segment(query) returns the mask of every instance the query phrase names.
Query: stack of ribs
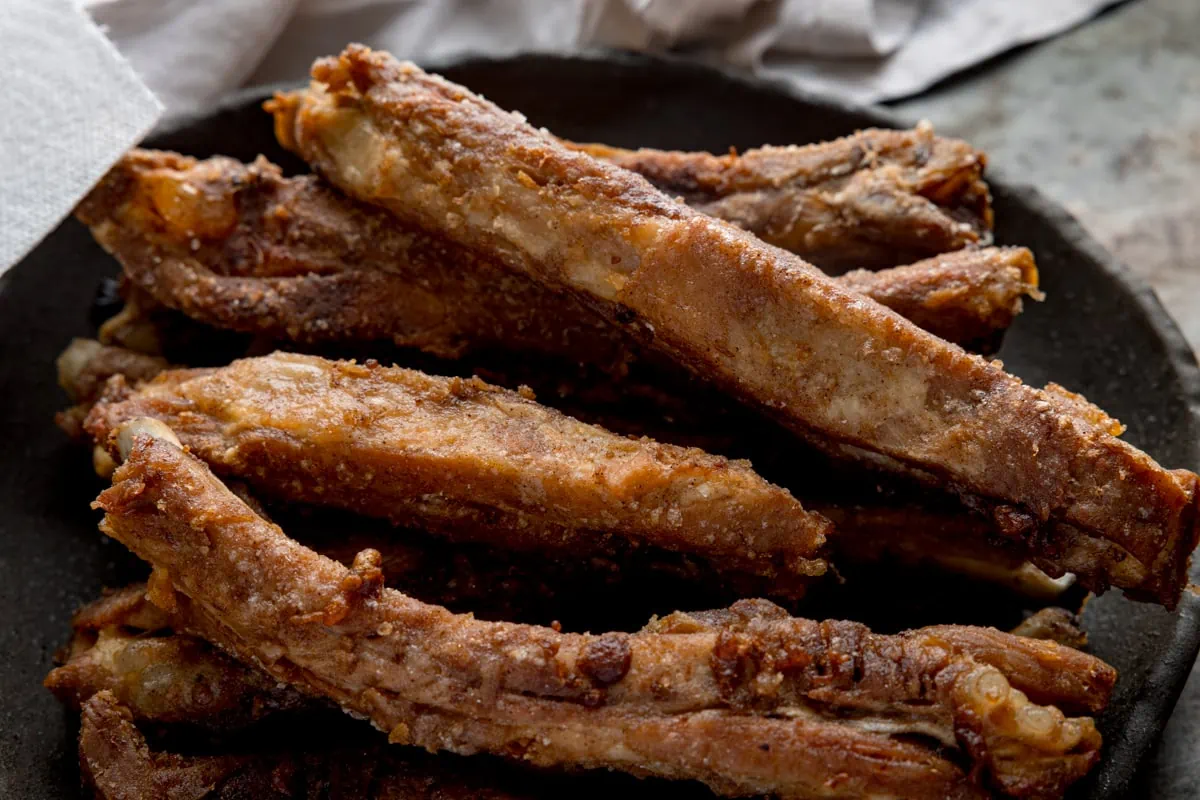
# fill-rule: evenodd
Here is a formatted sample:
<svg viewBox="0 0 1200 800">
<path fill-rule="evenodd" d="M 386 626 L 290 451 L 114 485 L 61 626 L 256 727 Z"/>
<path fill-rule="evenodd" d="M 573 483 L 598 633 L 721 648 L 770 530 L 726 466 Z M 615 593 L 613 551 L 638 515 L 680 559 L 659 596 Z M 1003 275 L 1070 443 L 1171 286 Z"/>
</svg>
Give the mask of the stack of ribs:
<svg viewBox="0 0 1200 800">
<path fill-rule="evenodd" d="M 286 178 L 276 165 L 139 150 L 127 154 L 75 211 L 122 267 L 123 311 L 59 358 L 59 379 L 75 404 L 57 417 L 113 484 L 96 499 L 104 531 L 150 565 L 148 582 L 111 591 L 75 615 L 72 640 L 45 685 L 81 715 L 81 772 L 98 797 L 540 798 L 563 792 L 845 798 L 1060 797 L 1102 757 L 1095 715 L 1105 709 L 1118 676 L 1092 655 L 1066 603 L 1071 586 L 1174 607 L 1197 539 L 1195 474 L 1168 470 L 1118 438 L 1124 427 L 1081 396 L 1055 384 L 1033 389 L 988 360 L 1027 299 L 1041 299 L 1032 253 L 993 245 L 984 155 L 923 125 L 909 131 L 867 130 L 834 142 L 715 155 L 565 142 L 457 86 L 381 53 L 357 46 L 315 64 L 310 87 L 269 101 L 278 141 L 310 164 L 315 174 Z M 1011 631 L 944 623 L 879 633 L 856 621 L 806 618 L 830 584 L 860 593 L 857 567 L 935 570 L 997 585 L 1038 611 Z M 336 709 L 383 732 L 341 734 Z"/>
</svg>

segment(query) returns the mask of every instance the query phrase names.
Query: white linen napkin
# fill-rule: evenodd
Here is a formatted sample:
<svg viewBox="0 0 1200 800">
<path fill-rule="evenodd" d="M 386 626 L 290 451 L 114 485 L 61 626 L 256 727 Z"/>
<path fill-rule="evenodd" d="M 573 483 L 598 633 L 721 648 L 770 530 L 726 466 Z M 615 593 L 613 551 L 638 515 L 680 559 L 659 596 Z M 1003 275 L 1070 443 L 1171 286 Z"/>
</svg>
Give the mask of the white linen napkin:
<svg viewBox="0 0 1200 800">
<path fill-rule="evenodd" d="M 5 75 L 4 109 L 0 116 L 0 276 L 54 228 L 125 150 L 137 143 L 157 120 L 163 108 L 103 34 L 71 0 L 0 0 L 0 74 Z"/>
</svg>

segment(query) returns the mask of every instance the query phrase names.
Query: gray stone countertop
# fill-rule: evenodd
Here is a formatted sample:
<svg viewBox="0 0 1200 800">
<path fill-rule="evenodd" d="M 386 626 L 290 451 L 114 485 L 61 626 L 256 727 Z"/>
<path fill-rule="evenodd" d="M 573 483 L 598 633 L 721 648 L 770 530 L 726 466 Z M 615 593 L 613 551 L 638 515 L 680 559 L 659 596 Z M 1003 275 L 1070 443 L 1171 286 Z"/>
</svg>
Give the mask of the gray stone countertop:
<svg viewBox="0 0 1200 800">
<path fill-rule="evenodd" d="M 894 106 L 905 117 L 929 119 L 943 133 L 963 137 L 988 153 L 991 161 L 1011 180 L 1033 184 L 1069 209 L 1105 245 L 1152 285 L 1195 349 L 1200 349 L 1200 0 L 1134 0 L 1061 37 L 990 63 L 928 94 Z M 1135 796 L 1177 800 L 1200 797 L 1200 670 L 1194 670 L 1154 757 L 1145 766 Z"/>
</svg>

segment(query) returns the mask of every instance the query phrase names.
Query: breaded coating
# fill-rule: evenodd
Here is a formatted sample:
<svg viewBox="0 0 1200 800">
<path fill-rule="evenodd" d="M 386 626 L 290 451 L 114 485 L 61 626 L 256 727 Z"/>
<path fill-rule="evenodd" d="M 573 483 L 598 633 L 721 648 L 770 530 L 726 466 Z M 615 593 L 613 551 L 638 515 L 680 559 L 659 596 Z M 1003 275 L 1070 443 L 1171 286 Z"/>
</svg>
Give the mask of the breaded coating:
<svg viewBox="0 0 1200 800">
<path fill-rule="evenodd" d="M 963 141 L 935 136 L 932 126 L 924 122 L 911 130 L 868 129 L 836 140 L 803 146 L 765 147 L 725 155 L 645 149 L 625 150 L 600 144 L 566 145 L 641 174 L 667 195 L 678 196 L 698 211 L 729 221 L 768 242 L 791 251 L 826 270 L 887 267 L 990 241 L 992 222 L 989 190 L 982 177 L 987 157 Z"/>
<path fill-rule="evenodd" d="M 635 634 L 567 634 L 531 626 L 484 622 L 421 603 L 382 585 L 378 553 L 364 550 L 349 569 L 296 543 L 252 511 L 154 421 L 135 421 L 121 431 L 123 464 L 95 505 L 107 512 L 101 529 L 153 565 L 150 601 L 189 620 L 188 629 L 305 692 L 322 695 L 369 719 L 394 742 L 464 753 L 487 751 L 539 765 L 618 769 L 642 775 L 701 780 L 722 795 L 773 794 L 783 797 L 894 795 L 909 797 L 963 797 L 981 794 L 965 775 L 931 750 L 886 734 L 919 733 L 961 750 L 994 787 L 1011 794 L 1059 794 L 1096 762 L 1100 739 L 1090 718 L 1067 718 L 1057 708 L 1035 705 L 999 671 L 925 631 L 882 637 L 857 624 L 793 619 L 768 602 L 746 602 L 699 623 L 684 617 L 666 618 Z"/>
<path fill-rule="evenodd" d="M 786 491 L 763 480 L 748 465 L 695 450 L 622 437 L 541 406 L 527 396 L 472 380 L 439 378 L 410 370 L 280 353 L 216 369 L 168 371 L 125 398 L 117 382 L 114 396 L 97 403 L 86 420 L 87 431 L 101 444 L 123 421 L 146 416 L 165 421 L 191 450 L 224 475 L 242 480 L 266 497 L 329 506 L 422 528 L 458 541 L 481 541 L 511 549 L 587 554 L 640 545 L 705 557 L 722 568 L 777 579 L 779 588 L 803 592 L 804 579 L 825 573 L 822 549 L 830 525 L 824 517 L 808 512 Z"/>
<path fill-rule="evenodd" d="M 1129 596 L 1175 606 L 1186 582 L 1188 559 L 1198 540 L 1196 474 L 1169 470 L 1047 393 L 1026 386 L 1000 367 L 939 339 L 824 275 L 797 257 L 665 196 L 635 174 L 568 148 L 464 89 L 361 46 L 351 46 L 339 57 L 320 60 L 313 68 L 314 81 L 297 106 L 276 121 L 284 142 L 344 191 L 476 250 L 489 252 L 514 270 L 557 290 L 567 290 L 675 361 L 767 413 L 826 451 L 911 476 L 960 495 L 967 505 L 991 516 L 1004 536 L 1024 543 L 1039 567 L 1055 575 L 1073 570 L 1090 589 L 1120 586 Z"/>
</svg>

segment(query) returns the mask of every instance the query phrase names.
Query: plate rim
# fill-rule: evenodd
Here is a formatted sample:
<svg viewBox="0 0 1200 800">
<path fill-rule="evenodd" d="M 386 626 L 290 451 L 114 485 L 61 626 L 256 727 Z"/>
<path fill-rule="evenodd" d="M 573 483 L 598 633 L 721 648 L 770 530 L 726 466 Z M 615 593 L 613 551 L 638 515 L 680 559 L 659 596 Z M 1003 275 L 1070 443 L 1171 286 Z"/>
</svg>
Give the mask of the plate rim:
<svg viewBox="0 0 1200 800">
<path fill-rule="evenodd" d="M 1146 675 L 1131 706 L 1130 718 L 1115 737 L 1106 738 L 1104 758 L 1087 780 L 1094 797 L 1122 797 L 1158 743 L 1200 651 L 1200 597 L 1184 591 L 1170 640 L 1164 644 L 1164 656 Z M 599 69 L 615 67 L 632 70 L 668 70 L 694 81 L 718 80 L 745 90 L 772 92 L 791 102 L 856 116 L 874 127 L 909 128 L 917 121 L 883 107 L 864 105 L 797 87 L 783 78 L 754 75 L 740 70 L 676 56 L 590 48 L 578 53 L 531 51 L 501 55 L 468 52 L 422 61 L 420 66 L 431 71 L 526 63 L 531 65 L 582 64 Z M 1026 180 L 1012 178 L 1004 167 L 988 164 L 987 182 L 1019 198 L 1034 215 L 1042 218 L 1120 287 L 1134 302 L 1164 346 L 1164 355 L 1179 380 L 1181 393 L 1196 429 L 1200 431 L 1200 363 L 1177 324 L 1151 286 L 1105 247 L 1072 214 Z M 302 80 L 249 86 L 227 94 L 206 110 L 175 115 L 154 128 L 145 139 L 146 144 L 229 111 L 269 98 L 276 91 L 294 90 L 306 85 Z M 1200 470 L 1200 436 L 1194 436 L 1189 447 L 1191 470 Z M 0 292 L 7 288 L 0 278 Z"/>
</svg>

